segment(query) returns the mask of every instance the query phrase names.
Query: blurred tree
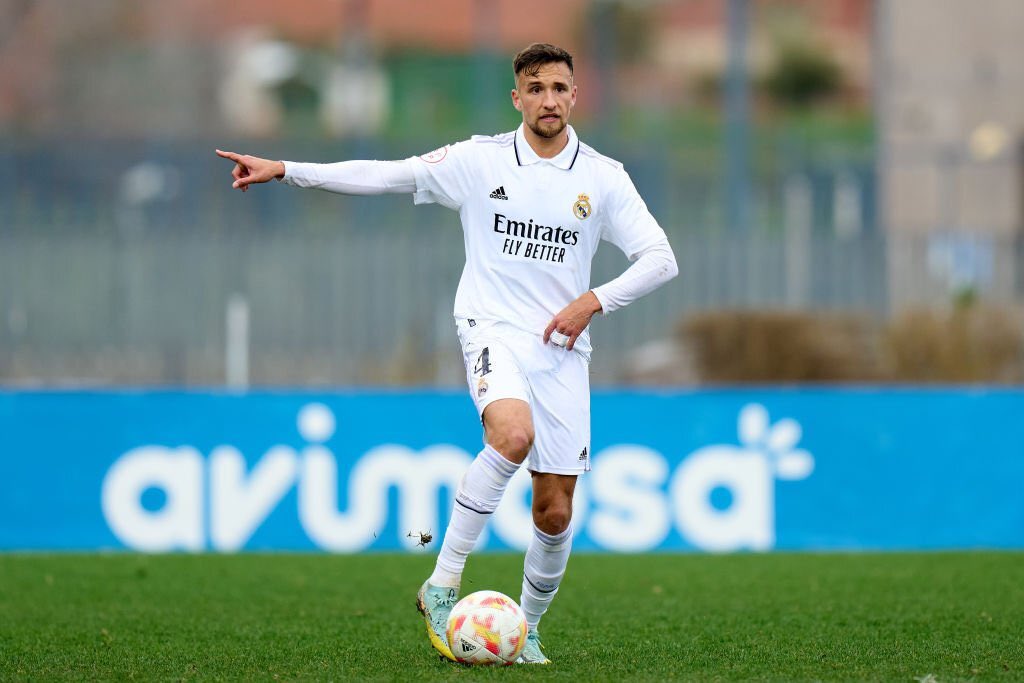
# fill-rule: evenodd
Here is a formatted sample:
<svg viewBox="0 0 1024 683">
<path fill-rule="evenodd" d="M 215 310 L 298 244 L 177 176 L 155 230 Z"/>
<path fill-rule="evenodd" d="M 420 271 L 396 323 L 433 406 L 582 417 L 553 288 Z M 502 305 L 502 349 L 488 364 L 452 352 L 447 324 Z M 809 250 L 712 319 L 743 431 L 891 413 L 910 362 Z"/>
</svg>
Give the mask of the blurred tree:
<svg viewBox="0 0 1024 683">
<path fill-rule="evenodd" d="M 762 83 L 763 89 L 777 105 L 787 108 L 804 108 L 835 96 L 840 90 L 843 78 L 841 69 L 826 48 L 813 41 L 787 38 L 778 43 L 774 60 Z"/>
<path fill-rule="evenodd" d="M 310 84 L 303 74 L 295 73 L 270 88 L 276 95 L 283 111 L 283 117 L 282 126 L 287 133 L 294 135 L 308 134 L 312 131 L 319 131 L 318 112 L 321 101 L 321 95 L 317 88 Z"/>
<path fill-rule="evenodd" d="M 652 42 L 651 37 L 655 31 L 653 10 L 653 5 L 645 3 L 611 2 L 611 20 L 615 23 L 617 43 L 616 48 L 616 54 L 621 61 L 628 64 L 632 64 L 646 60 Z"/>
</svg>

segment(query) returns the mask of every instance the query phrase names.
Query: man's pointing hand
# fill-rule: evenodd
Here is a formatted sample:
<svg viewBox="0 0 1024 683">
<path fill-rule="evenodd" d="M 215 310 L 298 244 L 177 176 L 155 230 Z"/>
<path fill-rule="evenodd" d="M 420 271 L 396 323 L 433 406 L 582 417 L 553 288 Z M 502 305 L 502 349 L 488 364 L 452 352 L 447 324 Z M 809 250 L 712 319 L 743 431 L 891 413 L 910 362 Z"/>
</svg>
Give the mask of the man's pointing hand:
<svg viewBox="0 0 1024 683">
<path fill-rule="evenodd" d="M 285 170 L 283 162 L 265 159 L 248 155 L 244 155 L 215 149 L 217 155 L 235 162 L 235 166 L 231 173 L 234 180 L 232 187 L 243 191 L 247 191 L 249 184 L 264 183 L 284 176 Z"/>
</svg>

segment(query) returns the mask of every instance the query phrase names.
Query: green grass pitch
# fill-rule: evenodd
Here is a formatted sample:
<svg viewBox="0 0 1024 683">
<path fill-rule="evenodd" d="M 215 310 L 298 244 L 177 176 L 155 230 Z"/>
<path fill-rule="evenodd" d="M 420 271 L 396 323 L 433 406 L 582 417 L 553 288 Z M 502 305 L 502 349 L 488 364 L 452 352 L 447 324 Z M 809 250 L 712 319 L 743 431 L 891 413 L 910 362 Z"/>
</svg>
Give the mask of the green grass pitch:
<svg viewBox="0 0 1024 683">
<path fill-rule="evenodd" d="M 910 554 L 575 555 L 561 590 L 541 627 L 551 667 L 469 668 L 442 661 L 431 650 L 414 603 L 414 592 L 432 567 L 432 556 L 387 554 L 353 555 L 0 555 L 0 679 L 9 680 L 297 680 L 520 680 L 844 680 L 887 681 L 1024 680 L 1024 553 L 973 552 Z M 473 555 L 464 578 L 463 593 L 488 587 L 519 597 L 520 554 Z"/>
</svg>

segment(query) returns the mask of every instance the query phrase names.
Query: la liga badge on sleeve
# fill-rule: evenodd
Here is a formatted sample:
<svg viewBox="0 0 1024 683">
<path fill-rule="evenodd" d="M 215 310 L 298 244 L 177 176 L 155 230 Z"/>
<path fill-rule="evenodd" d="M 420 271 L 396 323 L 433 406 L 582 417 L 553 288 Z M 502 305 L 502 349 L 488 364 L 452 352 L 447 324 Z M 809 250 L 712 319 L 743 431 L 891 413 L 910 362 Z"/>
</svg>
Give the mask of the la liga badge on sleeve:
<svg viewBox="0 0 1024 683">
<path fill-rule="evenodd" d="M 589 217 L 593 211 L 587 194 L 581 192 L 573 206 L 573 214 L 579 219 L 585 219 Z"/>
<path fill-rule="evenodd" d="M 424 161 L 430 163 L 437 163 L 441 161 L 447 156 L 448 146 L 444 146 L 421 156 L 420 158 Z"/>
</svg>

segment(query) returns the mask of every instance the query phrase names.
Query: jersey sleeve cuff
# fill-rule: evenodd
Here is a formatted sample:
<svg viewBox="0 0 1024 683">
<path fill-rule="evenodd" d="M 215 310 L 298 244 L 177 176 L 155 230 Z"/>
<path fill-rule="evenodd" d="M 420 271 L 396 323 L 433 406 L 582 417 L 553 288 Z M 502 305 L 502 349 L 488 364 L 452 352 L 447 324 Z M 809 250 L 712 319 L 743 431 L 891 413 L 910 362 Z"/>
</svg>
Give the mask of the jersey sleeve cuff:
<svg viewBox="0 0 1024 683">
<path fill-rule="evenodd" d="M 612 303 L 610 298 L 604 290 L 604 285 L 591 289 L 601 306 L 601 313 L 607 314 L 617 309 Z"/>
<path fill-rule="evenodd" d="M 290 185 L 294 185 L 295 162 L 281 160 L 285 170 L 284 175 L 276 180 Z"/>
</svg>

